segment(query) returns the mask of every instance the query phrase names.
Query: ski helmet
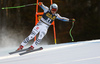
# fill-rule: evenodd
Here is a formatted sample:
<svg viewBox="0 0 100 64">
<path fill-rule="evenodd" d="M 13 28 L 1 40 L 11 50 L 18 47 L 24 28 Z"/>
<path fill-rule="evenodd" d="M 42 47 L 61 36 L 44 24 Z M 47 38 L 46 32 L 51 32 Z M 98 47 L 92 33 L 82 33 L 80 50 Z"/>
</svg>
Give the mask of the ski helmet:
<svg viewBox="0 0 100 64">
<path fill-rule="evenodd" d="M 55 11 L 59 10 L 58 9 L 58 5 L 54 3 L 50 5 L 50 10 Z"/>
</svg>

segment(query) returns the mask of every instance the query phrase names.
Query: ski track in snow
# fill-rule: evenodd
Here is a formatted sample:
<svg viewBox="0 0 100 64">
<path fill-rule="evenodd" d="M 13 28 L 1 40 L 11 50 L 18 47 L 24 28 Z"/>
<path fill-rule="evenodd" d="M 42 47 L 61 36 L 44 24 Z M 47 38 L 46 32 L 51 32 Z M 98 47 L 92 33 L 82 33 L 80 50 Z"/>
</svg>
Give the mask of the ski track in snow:
<svg viewBox="0 0 100 64">
<path fill-rule="evenodd" d="M 4 49 L 6 50 L 1 49 L 0 52 L 0 64 L 23 64 L 21 63 L 26 64 L 100 64 L 100 40 L 90 40 L 92 41 L 87 41 L 75 42 L 67 43 L 52 45 L 39 45 L 38 47 L 42 46 L 44 49 L 40 51 L 33 52 L 25 55 L 20 56 L 17 52 L 17 54 L 9 55 L 9 53 L 8 55 L 9 51 L 13 51 L 18 47 L 8 48 L 10 47 L 6 48 Z"/>
</svg>

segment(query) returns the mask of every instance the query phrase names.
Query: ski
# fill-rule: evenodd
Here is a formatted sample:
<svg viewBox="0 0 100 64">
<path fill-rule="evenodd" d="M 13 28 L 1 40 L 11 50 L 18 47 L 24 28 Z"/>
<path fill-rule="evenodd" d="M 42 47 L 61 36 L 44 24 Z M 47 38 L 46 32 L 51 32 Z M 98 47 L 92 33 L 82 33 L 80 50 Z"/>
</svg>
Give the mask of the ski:
<svg viewBox="0 0 100 64">
<path fill-rule="evenodd" d="M 28 48 L 20 50 L 17 51 L 14 51 L 9 53 L 10 55 L 16 53 L 28 50 Z"/>
<path fill-rule="evenodd" d="M 41 47 L 33 50 L 27 51 L 26 49 L 26 52 L 21 53 L 18 55 L 23 55 L 29 53 L 41 50 L 44 48 Z"/>
</svg>

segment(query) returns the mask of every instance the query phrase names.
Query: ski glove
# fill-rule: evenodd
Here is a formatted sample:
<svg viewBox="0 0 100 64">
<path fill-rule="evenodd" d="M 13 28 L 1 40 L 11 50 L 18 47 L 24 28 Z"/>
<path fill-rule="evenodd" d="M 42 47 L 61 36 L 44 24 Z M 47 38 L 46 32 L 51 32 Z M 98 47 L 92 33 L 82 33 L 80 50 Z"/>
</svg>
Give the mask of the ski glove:
<svg viewBox="0 0 100 64">
<path fill-rule="evenodd" d="M 75 22 L 75 21 L 74 17 L 73 19 L 70 19 L 69 22 Z"/>
<path fill-rule="evenodd" d="M 40 6 L 44 3 L 41 2 L 39 2 L 39 6 Z"/>
</svg>

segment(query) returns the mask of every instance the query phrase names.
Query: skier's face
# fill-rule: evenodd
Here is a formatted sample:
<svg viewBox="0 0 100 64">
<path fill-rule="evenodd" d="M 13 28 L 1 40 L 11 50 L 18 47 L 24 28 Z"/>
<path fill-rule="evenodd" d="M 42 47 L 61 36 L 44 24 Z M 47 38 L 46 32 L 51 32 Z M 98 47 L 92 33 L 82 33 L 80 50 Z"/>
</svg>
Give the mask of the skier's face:
<svg viewBox="0 0 100 64">
<path fill-rule="evenodd" d="M 51 9 L 51 13 L 54 14 L 57 12 L 52 10 Z"/>
</svg>

